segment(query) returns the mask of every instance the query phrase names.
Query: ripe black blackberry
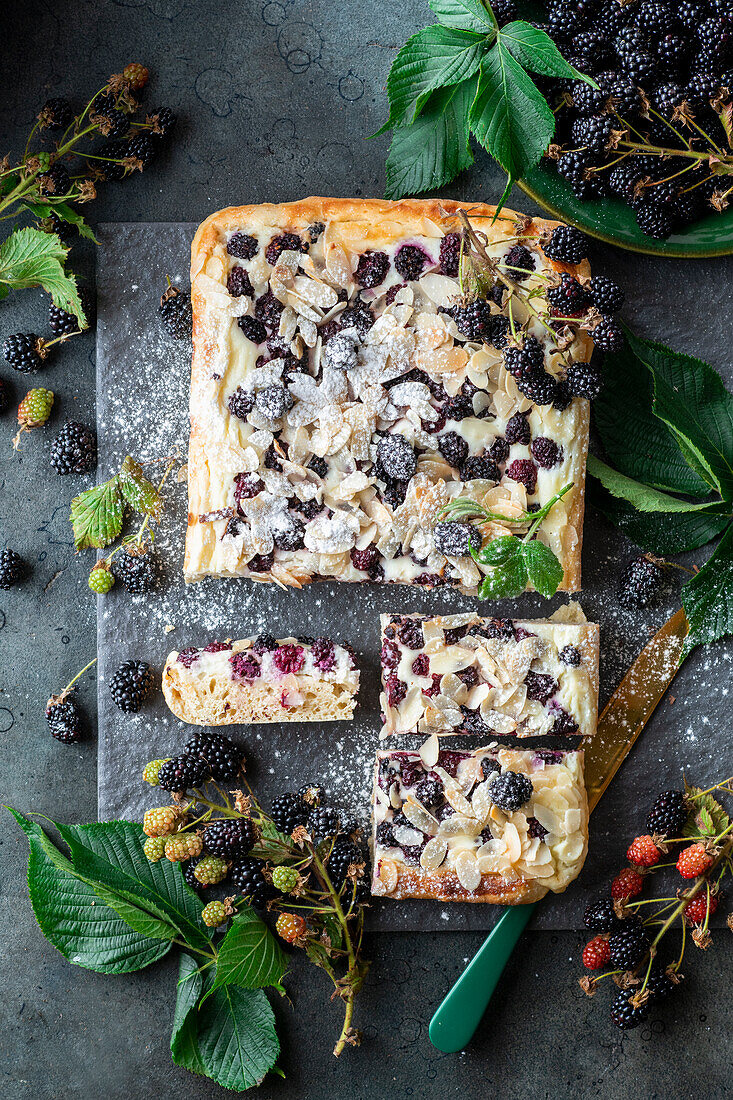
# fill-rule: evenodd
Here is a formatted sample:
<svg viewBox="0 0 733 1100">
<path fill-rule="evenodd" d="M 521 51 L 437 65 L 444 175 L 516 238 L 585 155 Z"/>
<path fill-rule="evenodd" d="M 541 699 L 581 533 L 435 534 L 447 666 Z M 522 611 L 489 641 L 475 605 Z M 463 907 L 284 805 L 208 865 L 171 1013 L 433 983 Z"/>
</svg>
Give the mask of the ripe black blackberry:
<svg viewBox="0 0 733 1100">
<path fill-rule="evenodd" d="M 270 815 L 277 829 L 286 835 L 290 835 L 297 826 L 306 824 L 309 814 L 309 810 L 306 804 L 294 794 L 286 792 L 273 799 L 270 811 Z"/>
<path fill-rule="evenodd" d="M 573 105 L 578 114 L 584 117 L 600 114 L 605 105 L 606 97 L 601 89 L 595 88 L 583 81 L 573 81 L 570 86 L 570 93 Z"/>
<path fill-rule="evenodd" d="M 455 323 L 461 336 L 471 341 L 489 341 L 491 335 L 492 323 L 491 319 L 492 315 L 489 303 L 482 299 L 477 299 L 464 306 L 456 307 L 452 312 Z"/>
<path fill-rule="evenodd" d="M 558 174 L 569 182 L 580 192 L 584 191 L 588 194 L 591 189 L 587 186 L 583 187 L 587 182 L 586 172 L 590 166 L 589 155 L 586 150 L 571 150 L 560 153 L 556 165 Z"/>
<path fill-rule="evenodd" d="M 640 556 L 630 562 L 622 576 L 618 594 L 619 604 L 628 609 L 644 608 L 660 589 L 664 576 L 662 567 L 654 560 L 646 556 Z"/>
<path fill-rule="evenodd" d="M 379 251 L 368 250 L 360 256 L 354 278 L 357 283 L 363 288 L 369 289 L 378 286 L 384 281 L 390 266 L 386 253 Z"/>
<path fill-rule="evenodd" d="M 377 465 L 380 473 L 388 478 L 406 482 L 415 474 L 417 467 L 417 459 L 413 448 L 407 439 L 399 433 L 392 433 L 380 438 L 377 448 Z"/>
<path fill-rule="evenodd" d="M 656 202 L 647 200 L 638 204 L 635 208 L 636 219 L 640 229 L 647 235 L 659 239 L 666 239 L 672 233 L 674 226 L 672 213 Z"/>
<path fill-rule="evenodd" d="M 3 354 L 5 359 L 14 369 L 23 373 L 34 373 L 42 366 L 47 354 L 43 340 L 35 333 L 19 333 L 7 337 L 3 344 Z"/>
<path fill-rule="evenodd" d="M 149 165 L 157 153 L 158 148 L 154 140 L 147 133 L 139 133 L 127 142 L 126 155 L 137 161 L 142 165 L 143 169 Z"/>
<path fill-rule="evenodd" d="M 22 557 L 10 548 L 6 548 L 0 552 L 0 589 L 9 589 L 19 582 L 24 579 L 27 569 L 26 563 Z"/>
<path fill-rule="evenodd" d="M 506 812 L 511 813 L 521 808 L 531 798 L 533 791 L 533 786 L 530 778 L 522 773 L 507 771 L 496 776 L 491 782 L 489 788 L 489 794 L 491 799 L 498 807 Z"/>
<path fill-rule="evenodd" d="M 503 264 L 509 269 L 508 273 L 515 282 L 523 282 L 535 269 L 535 259 L 531 251 L 525 246 L 521 244 L 514 244 L 504 256 Z"/>
<path fill-rule="evenodd" d="M 51 698 L 46 708 L 45 714 L 50 733 L 55 739 L 64 744 L 76 743 L 81 740 L 81 715 L 75 702 L 70 699 L 55 701 Z"/>
<path fill-rule="evenodd" d="M 510 444 L 518 443 L 521 444 L 529 444 L 531 437 L 531 432 L 529 422 L 526 415 L 522 413 L 514 413 L 508 422 L 505 431 L 505 439 Z"/>
<path fill-rule="evenodd" d="M 208 766 L 213 779 L 218 782 L 223 782 L 235 779 L 244 760 L 244 750 L 228 738 L 221 734 L 209 732 L 201 732 L 189 739 L 184 748 L 185 753 L 191 756 L 203 759 Z"/>
<path fill-rule="evenodd" d="M 130 127 L 128 116 L 123 112 L 110 106 L 99 112 L 93 111 L 92 121 L 98 125 L 100 133 L 112 140 L 116 140 L 126 136 Z"/>
<path fill-rule="evenodd" d="M 591 278 L 590 287 L 591 304 L 601 313 L 608 315 L 618 312 L 624 303 L 625 296 L 623 290 L 611 279 L 602 275 L 596 275 Z"/>
<path fill-rule="evenodd" d="M 310 808 L 318 807 L 322 804 L 325 797 L 325 792 L 323 786 L 315 784 L 305 784 L 298 790 L 297 794 L 298 798 L 302 799 Z"/>
<path fill-rule="evenodd" d="M 346 881 L 349 868 L 352 864 L 365 863 L 365 856 L 361 849 L 346 837 L 340 837 L 335 843 L 327 864 L 328 874 L 334 886 L 339 890 Z"/>
<path fill-rule="evenodd" d="M 165 791 L 179 793 L 199 786 L 207 777 L 207 765 L 201 760 L 186 754 L 182 754 L 168 760 L 161 766 L 158 776 L 158 785 Z"/>
<path fill-rule="evenodd" d="M 602 372 L 598 366 L 587 363 L 574 363 L 567 371 L 566 380 L 571 396 L 594 400 L 600 393 L 603 386 Z"/>
<path fill-rule="evenodd" d="M 80 332 L 77 316 L 62 309 L 51 302 L 49 306 L 49 326 L 56 337 L 64 336 Z M 80 295 L 81 303 L 85 314 L 88 318 L 90 311 L 90 304 L 89 295 L 82 289 Z"/>
<path fill-rule="evenodd" d="M 641 926 L 624 926 L 609 935 L 610 960 L 614 968 L 625 970 L 635 967 L 647 950 L 649 942 L 648 936 Z"/>
<path fill-rule="evenodd" d="M 122 582 L 127 591 L 135 595 L 140 595 L 152 589 L 157 583 L 161 574 L 159 558 L 153 550 L 147 547 L 131 544 L 118 551 L 113 560 L 112 571 L 116 579 Z"/>
<path fill-rule="evenodd" d="M 610 932 L 620 928 L 622 923 L 615 914 L 613 902 L 610 898 L 605 898 L 586 906 L 584 913 L 584 925 L 590 930 L 598 932 Z"/>
<path fill-rule="evenodd" d="M 126 713 L 138 712 L 153 686 L 153 674 L 147 662 L 131 660 L 122 664 L 113 675 L 109 682 L 109 690 L 116 705 Z"/>
<path fill-rule="evenodd" d="M 469 450 L 468 444 L 464 438 L 454 431 L 448 431 L 438 437 L 438 449 L 442 455 L 451 466 L 458 468 L 465 460 L 468 456 Z"/>
<path fill-rule="evenodd" d="M 687 819 L 688 811 L 684 796 L 681 791 L 669 790 L 659 795 L 648 814 L 646 820 L 647 828 L 651 835 L 657 834 L 669 837 L 679 837 Z"/>
<path fill-rule="evenodd" d="M 425 266 L 430 260 L 422 248 L 415 245 L 405 244 L 400 247 L 395 256 L 394 265 L 399 275 L 406 281 L 415 281 L 419 279 Z"/>
<path fill-rule="evenodd" d="M 676 985 L 661 966 L 653 966 L 647 982 L 647 987 L 652 1001 L 658 1001 L 663 1000 L 676 990 Z"/>
<path fill-rule="evenodd" d="M 274 267 L 283 251 L 307 252 L 309 249 L 309 244 L 305 242 L 295 233 L 286 233 L 273 237 L 265 250 L 265 256 L 267 263 Z"/>
<path fill-rule="evenodd" d="M 676 6 L 676 12 L 678 20 L 686 27 L 693 30 L 699 25 L 704 18 L 706 13 L 706 4 L 697 0 L 682 0 Z"/>
<path fill-rule="evenodd" d="M 226 248 L 228 254 L 246 260 L 250 259 L 259 251 L 259 246 L 256 238 L 248 234 L 239 232 L 233 235 L 228 242 Z"/>
<path fill-rule="evenodd" d="M 630 1003 L 630 999 L 633 995 L 633 990 L 620 990 L 615 996 L 611 1004 L 610 1014 L 612 1020 L 617 1027 L 623 1030 L 628 1030 L 637 1027 L 648 1017 L 651 1007 L 651 1002 L 647 1001 L 639 1007 L 635 1007 Z"/>
<path fill-rule="evenodd" d="M 269 331 L 274 332 L 278 331 L 281 316 L 284 308 L 283 304 L 276 298 L 272 291 L 268 289 L 265 293 L 258 298 L 255 303 L 255 316 L 258 320 L 262 321 Z"/>
<path fill-rule="evenodd" d="M 247 315 L 239 317 L 237 322 L 239 327 L 247 339 L 258 345 L 264 343 L 267 338 L 267 330 L 264 323 L 260 320 L 254 317 Z"/>
<path fill-rule="evenodd" d="M 444 275 L 451 277 L 457 277 L 459 273 L 459 267 L 461 243 L 461 237 L 459 233 L 448 233 L 441 240 L 439 256 L 440 271 Z"/>
<path fill-rule="evenodd" d="M 601 320 L 592 332 L 592 338 L 595 346 L 599 351 L 608 352 L 615 352 L 623 349 L 625 342 L 623 330 L 618 322 L 612 317 L 602 315 Z"/>
<path fill-rule="evenodd" d="M 654 89 L 651 95 L 651 104 L 661 115 L 671 120 L 675 110 L 680 107 L 685 98 L 685 90 L 677 82 L 667 81 Z"/>
<path fill-rule="evenodd" d="M 38 117 L 43 127 L 58 130 L 65 130 L 72 123 L 74 116 L 73 109 L 69 101 L 62 97 L 55 97 L 46 101 Z"/>
<path fill-rule="evenodd" d="M 580 117 L 573 122 L 571 130 L 571 139 L 575 145 L 585 147 L 592 152 L 601 153 L 606 149 L 611 138 L 611 132 L 613 128 L 613 119 L 608 116 Z"/>
<path fill-rule="evenodd" d="M 240 859 L 248 854 L 257 839 L 257 831 L 252 821 L 245 818 L 216 820 L 205 827 L 203 839 L 205 849 L 211 853 L 227 859 Z"/>
<path fill-rule="evenodd" d="M 493 0 L 491 7 L 495 17 L 499 26 L 502 26 L 519 18 L 519 13 L 515 0 Z"/>
<path fill-rule="evenodd" d="M 52 443 L 50 460 L 53 467 L 59 475 L 67 475 L 71 473 L 82 474 L 94 468 L 97 458 L 97 449 L 96 436 L 93 430 L 76 421 L 67 421 Z"/>
<path fill-rule="evenodd" d="M 268 901 L 274 894 L 262 872 L 264 865 L 262 861 L 251 857 L 245 857 L 234 862 L 230 871 L 230 878 L 244 896 L 254 908 L 264 909 Z"/>
<path fill-rule="evenodd" d="M 545 370 L 525 373 L 522 377 L 516 380 L 518 388 L 523 395 L 536 404 L 542 406 L 553 404 L 557 390 L 557 383 Z"/>
<path fill-rule="evenodd" d="M 468 481 L 478 479 L 492 481 L 498 483 L 501 479 L 501 474 L 495 461 L 486 455 L 481 456 L 470 456 L 461 465 L 459 469 L 459 475 L 462 481 Z"/>
<path fill-rule="evenodd" d="M 146 120 L 151 126 L 149 133 L 149 137 L 154 141 L 163 142 L 169 138 L 177 122 L 177 117 L 173 111 L 168 107 L 158 108 L 158 109 L 147 116 Z"/>
<path fill-rule="evenodd" d="M 650 36 L 656 36 L 665 34 L 675 26 L 675 19 L 667 4 L 658 0 L 643 0 L 640 4 L 632 9 L 630 16 L 634 24 Z"/>
<path fill-rule="evenodd" d="M 578 264 L 588 256 L 588 241 L 586 235 L 574 227 L 563 225 L 554 228 L 548 241 L 544 248 L 544 252 L 550 259 L 569 264 Z"/>
<path fill-rule="evenodd" d="M 308 817 L 306 826 L 312 837 L 320 839 L 335 836 L 340 831 L 341 825 L 340 817 L 337 811 L 329 807 L 321 806 L 312 810 Z"/>
<path fill-rule="evenodd" d="M 171 336 L 176 339 L 190 338 L 192 331 L 192 307 L 190 291 L 182 291 L 170 283 L 168 288 L 160 299 L 159 316 L 164 327 Z"/>
<path fill-rule="evenodd" d="M 108 182 L 119 181 L 125 177 L 126 169 L 122 160 L 128 156 L 128 144 L 123 141 L 118 140 L 106 142 L 99 148 L 98 157 L 105 158 L 93 162 L 103 179 Z"/>
<path fill-rule="evenodd" d="M 58 197 L 66 195 L 71 189 L 71 180 L 67 168 L 59 162 L 55 162 L 46 172 L 40 174 L 37 178 L 42 195 L 48 196 L 52 195 Z"/>
<path fill-rule="evenodd" d="M 430 808 L 434 807 L 443 799 L 444 790 L 443 786 L 438 779 L 428 775 L 419 783 L 415 789 L 415 796 L 425 807 Z"/>
<path fill-rule="evenodd" d="M 573 276 L 563 271 L 560 283 L 547 291 L 547 299 L 556 315 L 566 317 L 574 317 L 579 316 L 586 312 L 590 304 L 589 294 L 585 287 Z"/>
<path fill-rule="evenodd" d="M 542 370 L 544 363 L 544 349 L 538 340 L 532 336 L 528 336 L 521 347 L 507 347 L 504 351 L 504 365 L 507 370 L 517 380 L 526 374 Z"/>
</svg>

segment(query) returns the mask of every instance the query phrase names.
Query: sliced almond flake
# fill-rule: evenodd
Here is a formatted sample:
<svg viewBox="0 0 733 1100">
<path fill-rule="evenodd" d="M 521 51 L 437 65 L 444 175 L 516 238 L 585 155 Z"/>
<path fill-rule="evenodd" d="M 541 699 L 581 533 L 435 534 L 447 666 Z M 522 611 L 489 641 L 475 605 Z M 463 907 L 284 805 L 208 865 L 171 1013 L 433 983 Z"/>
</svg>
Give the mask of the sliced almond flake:
<svg viewBox="0 0 733 1100">
<path fill-rule="evenodd" d="M 316 344 L 318 336 L 318 331 L 315 322 L 300 316 L 298 318 L 298 327 L 304 343 L 309 348 L 314 348 Z"/>
<path fill-rule="evenodd" d="M 536 799 L 533 808 L 533 815 L 548 833 L 557 835 L 560 828 L 560 821 L 557 815 Z"/>
<path fill-rule="evenodd" d="M 489 786 L 490 780 L 486 780 L 477 785 L 472 795 L 471 802 L 473 816 L 482 822 L 486 821 L 490 814 L 492 803 L 489 791 Z"/>
<path fill-rule="evenodd" d="M 549 616 L 549 620 L 558 623 L 583 624 L 588 621 L 579 603 L 572 599 L 569 603 L 560 607 Z"/>
<path fill-rule="evenodd" d="M 460 288 L 456 279 L 435 273 L 428 273 L 420 278 L 419 287 L 436 305 L 446 307 L 451 305 L 460 294 Z"/>
<path fill-rule="evenodd" d="M 448 559 L 454 576 L 458 578 L 462 587 L 469 589 L 475 589 L 480 581 L 482 574 L 476 565 L 470 558 L 466 557 L 457 558 L 449 557 Z"/>
<path fill-rule="evenodd" d="M 420 348 L 416 349 L 414 355 L 414 365 L 432 375 L 448 375 L 463 369 L 468 361 L 468 354 L 464 347 L 455 347 L 449 348 L 444 346 L 434 350 Z"/>
<path fill-rule="evenodd" d="M 497 735 L 508 735 L 513 733 L 517 728 L 517 719 L 510 715 L 497 710 L 491 709 L 484 712 L 482 707 L 481 716 L 486 723 Z"/>
<path fill-rule="evenodd" d="M 443 675 L 440 681 L 440 687 L 441 695 L 446 697 L 459 705 L 465 703 L 468 694 L 468 690 L 465 684 L 458 676 L 451 672 Z"/>
<path fill-rule="evenodd" d="M 423 839 L 423 835 L 422 831 L 415 828 L 409 828 L 406 826 L 398 826 L 393 828 L 393 836 L 398 845 L 402 847 L 412 847 L 421 843 Z"/>
<path fill-rule="evenodd" d="M 419 751 L 423 763 L 428 770 L 432 769 L 437 763 L 439 756 L 440 748 L 439 739 L 437 734 L 431 734 L 423 743 Z"/>
<path fill-rule="evenodd" d="M 432 710 L 437 713 L 438 717 L 443 719 L 444 723 L 453 728 L 460 726 L 463 721 L 463 716 L 461 711 L 451 699 L 441 694 L 432 697 Z"/>
<path fill-rule="evenodd" d="M 435 871 L 440 867 L 446 856 L 448 849 L 448 844 L 447 839 L 443 836 L 435 836 L 428 842 L 420 856 L 420 863 L 423 868 L 428 871 Z"/>
<path fill-rule="evenodd" d="M 463 835 L 470 837 L 474 837 L 480 833 L 482 827 L 480 822 L 473 818 L 460 813 L 456 813 L 440 821 L 438 835 L 449 837 L 457 837 Z"/>
<path fill-rule="evenodd" d="M 456 857 L 454 866 L 459 882 L 464 889 L 471 893 L 475 892 L 481 884 L 481 875 L 474 852 L 468 849 L 463 851 Z"/>
<path fill-rule="evenodd" d="M 527 864 L 531 864 L 536 857 L 541 842 L 539 837 L 527 837 L 526 843 L 523 843 L 522 850 L 522 858 Z"/>
<path fill-rule="evenodd" d="M 306 275 L 297 275 L 293 282 L 293 289 L 298 295 L 311 305 L 323 310 L 331 309 L 338 301 L 338 294 L 333 288 L 322 282 Z"/>
<path fill-rule="evenodd" d="M 405 816 L 420 832 L 430 836 L 436 835 L 438 831 L 438 822 L 413 795 L 409 794 L 402 808 Z"/>
<path fill-rule="evenodd" d="M 532 662 L 539 652 L 540 642 L 537 637 L 526 637 L 513 646 L 508 647 L 504 655 L 504 664 L 508 671 L 514 684 L 520 683 L 524 681 L 529 670 Z"/>
<path fill-rule="evenodd" d="M 512 821 L 508 821 L 504 833 L 504 837 L 507 847 L 507 852 L 512 863 L 514 863 L 520 858 L 522 851 L 522 846 L 520 837 L 517 829 Z"/>
<path fill-rule="evenodd" d="M 400 793 L 398 781 L 395 781 L 390 784 L 389 794 L 390 804 L 395 809 L 401 809 L 402 803 L 402 799 Z"/>
<path fill-rule="evenodd" d="M 326 554 L 341 553 L 349 550 L 354 546 L 360 527 L 358 518 L 350 513 L 339 511 L 329 517 L 324 513 L 317 516 L 306 526 L 304 540 L 307 549 Z"/>
<path fill-rule="evenodd" d="M 448 780 L 444 782 L 444 787 L 445 797 L 454 809 L 465 816 L 470 818 L 474 816 L 473 807 L 466 797 L 458 783 L 449 776 Z"/>
<path fill-rule="evenodd" d="M 378 877 L 385 892 L 388 894 L 392 893 L 396 889 L 399 879 L 399 871 L 397 863 L 392 860 L 381 859 L 378 865 Z"/>
</svg>

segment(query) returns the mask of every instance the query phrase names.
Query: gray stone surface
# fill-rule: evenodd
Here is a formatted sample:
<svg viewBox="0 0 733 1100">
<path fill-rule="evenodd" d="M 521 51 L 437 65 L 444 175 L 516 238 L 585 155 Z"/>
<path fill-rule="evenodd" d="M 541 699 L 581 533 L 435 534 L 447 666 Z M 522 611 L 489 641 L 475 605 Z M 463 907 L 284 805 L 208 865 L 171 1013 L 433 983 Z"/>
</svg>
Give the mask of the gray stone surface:
<svg viewBox="0 0 733 1100">
<path fill-rule="evenodd" d="M 383 87 L 393 48 L 429 18 L 424 4 L 372 6 L 356 0 L 234 4 L 195 0 L 10 0 L 3 7 L 3 95 L 0 102 L 2 145 L 18 150 L 40 102 L 49 94 L 84 95 L 130 59 L 140 59 L 156 72 L 148 101 L 168 104 L 184 118 L 176 148 L 142 177 L 105 189 L 89 211 L 93 221 L 195 221 L 229 202 L 291 199 L 305 193 L 380 194 L 386 140 L 364 141 L 383 121 Z M 608 1022 L 603 992 L 590 1002 L 576 988 L 582 933 L 529 932 L 505 973 L 486 1021 L 467 1053 L 443 1057 L 429 1045 L 426 1028 L 434 1008 L 481 941 L 480 933 L 369 935 L 366 952 L 376 961 L 358 1008 L 366 1043 L 337 1064 L 329 1054 L 337 1016 L 320 975 L 301 966 L 288 984 L 293 1004 L 277 1004 L 286 1080 L 271 1079 L 259 1091 L 264 1099 L 312 1100 L 393 1096 L 457 1097 L 491 1090 L 508 1098 L 584 1096 L 666 1098 L 729 1096 L 731 941 L 722 931 L 710 952 L 690 958 L 685 996 L 637 1032 L 621 1035 Z M 1 1090 L 8 1099 L 67 1100 L 185 1094 L 201 1099 L 222 1096 L 221 1090 L 172 1066 L 167 1050 L 176 968 L 167 963 L 128 978 L 108 978 L 71 967 L 42 937 L 29 908 L 24 880 L 27 845 L 6 819 L 0 832 L 0 923 L 3 995 L 0 1006 Z M 92 479 L 59 480 L 47 464 L 52 430 L 25 439 L 19 456 L 10 454 L 11 417 L 0 423 L 0 533 L 32 563 L 32 580 L 0 598 L 2 801 L 64 820 L 95 819 L 95 684 L 88 677 L 81 693 L 91 736 L 81 747 L 63 748 L 49 738 L 42 715 L 45 700 L 94 654 L 96 609 L 86 586 L 87 560 L 75 560 L 66 519 L 70 497 Z M 624 314 L 639 330 L 709 359 L 721 370 L 730 371 L 731 261 L 665 262 L 597 247 L 592 260 L 621 279 L 633 298 Z M 709 730 L 726 718 L 723 684 L 730 679 L 729 655 L 721 646 L 693 658 L 675 686 L 676 704 L 662 709 L 645 735 L 646 746 L 626 763 L 651 794 L 678 776 L 669 771 L 670 742 L 686 739 L 688 772 L 700 778 L 722 774 L 723 762 L 711 759 Z M 38 380 L 59 394 L 52 429 L 69 416 L 94 421 L 94 336 L 70 342 Z M 628 624 L 598 597 L 604 632 L 604 680 L 608 691 L 628 657 Z M 0 334 L 44 327 L 46 306 L 39 292 L 25 292 L 0 305 Z M 592 825 L 594 845 L 608 837 L 619 857 L 635 823 L 619 814 L 613 790 Z M 596 517 L 598 552 L 584 565 L 591 586 L 611 585 L 617 569 L 611 531 Z M 482 153 L 475 168 L 450 189 L 459 198 L 494 198 L 499 176 Z M 93 282 L 93 253 L 75 246 L 77 271 Z M 23 382 L 2 363 L 0 372 L 20 396 Z"/>
</svg>

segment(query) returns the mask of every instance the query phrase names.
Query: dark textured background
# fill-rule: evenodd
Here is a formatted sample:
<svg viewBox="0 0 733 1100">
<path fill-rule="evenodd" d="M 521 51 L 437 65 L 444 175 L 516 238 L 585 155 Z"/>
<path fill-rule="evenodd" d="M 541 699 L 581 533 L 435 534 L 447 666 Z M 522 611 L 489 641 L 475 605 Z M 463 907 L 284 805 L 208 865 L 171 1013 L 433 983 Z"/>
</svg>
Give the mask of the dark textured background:
<svg viewBox="0 0 733 1100">
<path fill-rule="evenodd" d="M 40 104 L 49 93 L 82 97 L 133 58 L 155 70 L 147 102 L 169 105 L 183 117 L 174 149 L 143 176 L 107 188 L 88 211 L 93 221 L 195 221 L 230 202 L 285 200 L 309 193 L 381 194 L 385 140 L 363 141 L 383 121 L 384 81 L 395 46 L 429 18 L 424 3 L 377 5 L 355 0 L 255 4 L 207 0 L 11 0 L 3 6 L 1 146 L 18 150 Z M 368 936 L 367 953 L 376 960 L 357 1010 L 365 1044 L 336 1063 L 329 1054 L 338 1020 L 320 975 L 302 966 L 288 982 L 293 1005 L 277 1004 L 287 1079 L 272 1078 L 259 1091 L 264 1100 L 425 1096 L 431 1100 L 489 1091 L 513 1098 L 582 1096 L 679 1098 L 729 1095 L 731 937 L 721 931 L 711 952 L 690 959 L 685 995 L 640 1030 L 624 1035 L 609 1025 L 604 993 L 588 1002 L 577 989 L 583 933 L 529 933 L 508 967 L 482 1029 L 465 1054 L 444 1057 L 429 1044 L 426 1027 L 438 1001 L 481 942 L 480 934 Z M 176 981 L 172 962 L 126 978 L 109 978 L 73 968 L 43 939 L 31 914 L 24 882 L 26 846 L 16 830 L 5 823 L 0 833 L 0 932 L 3 949 L 0 1035 L 2 1094 L 10 1099 L 135 1098 L 150 1094 L 215 1098 L 222 1090 L 173 1067 L 166 1049 Z M 49 692 L 59 689 L 95 651 L 95 607 L 86 584 L 88 561 L 75 562 L 66 521 L 69 499 L 83 484 L 57 478 L 47 463 L 51 431 L 26 438 L 19 456 L 10 455 L 10 416 L 0 425 L 0 534 L 32 563 L 32 580 L 0 598 L 2 801 L 70 821 L 96 817 L 95 741 L 67 749 L 49 739 L 41 712 Z M 649 259 L 598 248 L 591 260 L 637 291 L 624 313 L 640 331 L 705 357 L 730 376 L 731 261 L 687 263 Z M 664 706 L 645 735 L 645 751 L 628 762 L 652 794 L 679 775 L 669 767 L 669 745 L 684 742 L 689 773 L 700 779 L 722 775 L 725 765 L 711 752 L 709 732 L 729 718 L 730 651 L 720 646 L 694 657 L 674 684 L 675 707 Z M 589 605 L 603 625 L 605 690 L 611 689 L 644 623 L 624 621 L 607 596 L 617 571 L 618 541 L 594 515 L 595 553 L 584 561 Z M 69 416 L 94 420 L 94 336 L 88 335 L 66 345 L 38 381 L 58 393 L 53 428 Z M 46 307 L 40 292 L 25 292 L 0 306 L 0 333 L 44 328 Z M 496 198 L 498 176 L 481 154 L 476 167 L 450 190 L 457 198 Z M 613 790 L 593 823 L 593 838 L 613 835 L 619 854 L 641 819 L 616 821 Z M 93 255 L 75 247 L 76 269 L 93 284 Z M 80 694 L 94 730 L 95 684 L 88 678 Z M 0 373 L 22 397 L 23 382 L 2 364 Z M 670 591 L 647 623 L 658 622 L 675 598 Z"/>
</svg>

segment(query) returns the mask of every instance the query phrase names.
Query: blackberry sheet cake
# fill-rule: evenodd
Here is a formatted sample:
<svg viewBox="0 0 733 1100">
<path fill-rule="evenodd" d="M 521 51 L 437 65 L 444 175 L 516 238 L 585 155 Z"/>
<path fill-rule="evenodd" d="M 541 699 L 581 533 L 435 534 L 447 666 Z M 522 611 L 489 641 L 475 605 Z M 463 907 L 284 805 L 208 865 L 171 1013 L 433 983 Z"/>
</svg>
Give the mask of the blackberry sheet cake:
<svg viewBox="0 0 733 1100">
<path fill-rule="evenodd" d="M 437 737 L 430 736 L 420 751 L 378 751 L 374 785 L 372 894 L 396 899 L 429 898 L 445 901 L 490 902 L 507 905 L 535 902 L 549 891 L 560 893 L 579 875 L 588 849 L 588 809 L 584 784 L 582 751 L 530 750 L 507 749 L 492 745 L 474 750 L 439 750 Z"/>
<path fill-rule="evenodd" d="M 459 264 L 463 264 L 458 203 L 445 200 L 387 201 L 311 198 L 299 202 L 230 208 L 208 218 L 197 231 L 192 248 L 194 343 L 190 406 L 189 509 L 184 572 L 189 582 L 207 576 L 241 576 L 298 587 L 317 579 L 447 585 L 474 595 L 485 571 L 456 540 L 460 525 L 436 525 L 441 507 L 458 497 L 468 497 L 509 521 L 526 517 L 571 482 L 573 487 L 551 511 L 537 534 L 561 560 L 565 591 L 579 588 L 589 402 L 571 398 L 563 377 L 569 364 L 589 360 L 593 344 L 587 333 L 539 316 L 538 304 L 564 270 L 588 278 L 588 263 L 568 265 L 547 258 L 542 246 L 555 223 L 504 211 L 492 224 L 493 207 L 471 203 L 469 222 L 484 235 L 485 251 L 531 295 L 534 306 L 509 295 L 498 275 L 484 299 L 462 297 Z M 487 538 L 526 530 L 497 520 L 484 525 Z"/>
<path fill-rule="evenodd" d="M 500 736 L 591 736 L 596 730 L 599 680 L 599 625 L 580 620 L 582 613 L 576 604 L 572 610 L 561 609 L 561 618 L 545 620 L 519 620 L 483 618 L 471 613 L 430 617 L 419 615 L 381 615 L 381 660 L 383 689 L 380 700 L 383 717 L 382 736 L 409 733 L 474 734 L 482 738 Z"/>
<path fill-rule="evenodd" d="M 346 643 L 337 644 L 327 638 L 307 639 L 290 637 L 277 640 L 267 634 L 251 639 L 210 643 L 202 648 L 191 647 L 168 655 L 162 677 L 163 694 L 171 711 L 183 721 L 198 725 L 217 725 L 251 723 L 349 721 L 353 716 L 360 677 L 352 648 Z"/>
</svg>

